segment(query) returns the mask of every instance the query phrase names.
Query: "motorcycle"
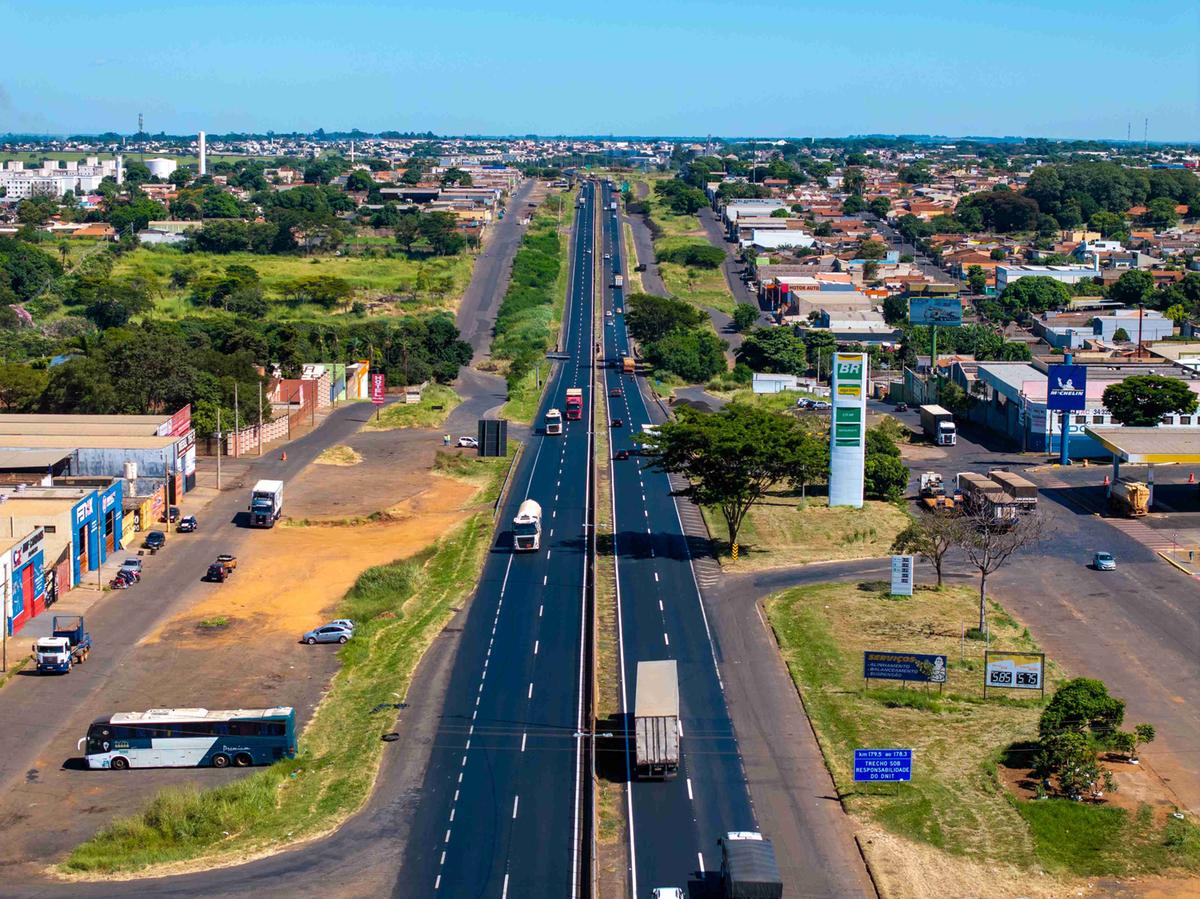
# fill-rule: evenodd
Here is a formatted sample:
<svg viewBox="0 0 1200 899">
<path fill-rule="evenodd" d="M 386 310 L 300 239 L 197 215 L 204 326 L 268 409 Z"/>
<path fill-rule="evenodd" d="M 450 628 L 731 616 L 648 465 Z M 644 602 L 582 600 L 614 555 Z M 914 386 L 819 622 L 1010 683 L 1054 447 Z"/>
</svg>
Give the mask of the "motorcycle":
<svg viewBox="0 0 1200 899">
<path fill-rule="evenodd" d="M 110 583 L 110 588 L 116 590 L 121 590 L 126 589 L 131 586 L 132 581 L 120 576 L 116 576 Z"/>
</svg>

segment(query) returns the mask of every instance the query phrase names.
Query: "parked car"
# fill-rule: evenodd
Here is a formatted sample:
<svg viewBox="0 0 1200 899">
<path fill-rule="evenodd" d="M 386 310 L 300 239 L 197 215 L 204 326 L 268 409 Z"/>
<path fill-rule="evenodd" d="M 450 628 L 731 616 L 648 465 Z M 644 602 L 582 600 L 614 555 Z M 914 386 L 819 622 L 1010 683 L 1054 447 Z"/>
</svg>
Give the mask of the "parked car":
<svg viewBox="0 0 1200 899">
<path fill-rule="evenodd" d="M 156 551 L 164 546 L 166 541 L 165 534 L 161 531 L 156 530 L 148 532 L 143 542 L 144 547 L 153 551 Z"/>
<path fill-rule="evenodd" d="M 214 562 L 208 566 L 207 572 L 204 578 L 210 582 L 223 583 L 232 573 L 232 569 L 228 568 L 223 564 L 219 562 Z"/>
<path fill-rule="evenodd" d="M 1111 553 L 1102 551 L 1094 553 L 1093 562 L 1093 569 L 1100 571 L 1116 571 L 1117 565 L 1115 558 Z"/>
<path fill-rule="evenodd" d="M 458 438 L 457 445 L 458 447 L 467 448 L 478 448 L 478 442 L 476 438 L 465 436 Z"/>
<path fill-rule="evenodd" d="M 188 515 L 180 519 L 176 530 L 181 533 L 190 533 L 196 531 L 198 527 L 198 522 L 195 516 Z"/>
<path fill-rule="evenodd" d="M 170 506 L 167 515 L 162 518 L 164 522 L 168 521 L 171 523 L 177 522 L 181 517 L 181 513 L 179 508 L 175 506 Z"/>
<path fill-rule="evenodd" d="M 811 409 L 813 405 L 813 400 L 809 398 L 804 397 L 797 399 L 796 404 L 797 408 L 805 410 Z"/>
<path fill-rule="evenodd" d="M 901 402 L 896 405 L 895 410 L 897 413 L 908 412 L 908 404 Z"/>
<path fill-rule="evenodd" d="M 328 624 L 344 627 L 352 631 L 355 629 L 355 622 L 350 619 L 334 619 Z"/>
<path fill-rule="evenodd" d="M 314 645 L 318 643 L 346 643 L 354 634 L 353 629 L 345 627 L 339 624 L 331 623 L 306 632 L 301 638 L 303 642 L 309 645 Z"/>
<path fill-rule="evenodd" d="M 126 558 L 122 563 L 118 573 L 127 571 L 135 577 L 135 579 L 140 579 L 142 572 L 142 560 L 135 558 Z"/>
<path fill-rule="evenodd" d="M 237 558 L 234 554 L 223 553 L 216 556 L 216 562 L 221 564 L 231 571 L 237 568 L 238 564 Z"/>
<path fill-rule="evenodd" d="M 611 422 L 611 427 L 614 428 L 622 427 L 624 423 L 623 424 L 623 419 L 618 418 L 614 418 Z"/>
<path fill-rule="evenodd" d="M 613 387 L 609 392 L 609 397 L 623 397 L 623 389 L 619 387 Z"/>
<path fill-rule="evenodd" d="M 814 401 L 811 408 L 817 411 L 828 411 L 832 409 L 832 404 L 827 401 L 817 400 L 819 401 Z"/>
</svg>

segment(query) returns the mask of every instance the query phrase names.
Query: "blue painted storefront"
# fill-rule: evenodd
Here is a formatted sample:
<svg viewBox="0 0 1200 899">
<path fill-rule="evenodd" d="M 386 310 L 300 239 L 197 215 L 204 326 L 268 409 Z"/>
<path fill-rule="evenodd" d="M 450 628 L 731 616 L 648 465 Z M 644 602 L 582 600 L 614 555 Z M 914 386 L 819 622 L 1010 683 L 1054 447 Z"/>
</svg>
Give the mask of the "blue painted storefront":
<svg viewBox="0 0 1200 899">
<path fill-rule="evenodd" d="M 77 503 L 72 510 L 72 587 L 79 584 L 85 572 L 97 570 L 106 560 L 109 554 L 122 549 L 123 517 L 123 481 L 117 480 L 107 488 L 91 492 Z"/>
<path fill-rule="evenodd" d="M 43 542 L 43 531 L 39 528 L 33 536 L 13 548 L 11 560 L 11 610 L 6 624 L 8 636 L 12 636 L 20 630 L 27 621 L 45 610 L 45 586 Z"/>
</svg>

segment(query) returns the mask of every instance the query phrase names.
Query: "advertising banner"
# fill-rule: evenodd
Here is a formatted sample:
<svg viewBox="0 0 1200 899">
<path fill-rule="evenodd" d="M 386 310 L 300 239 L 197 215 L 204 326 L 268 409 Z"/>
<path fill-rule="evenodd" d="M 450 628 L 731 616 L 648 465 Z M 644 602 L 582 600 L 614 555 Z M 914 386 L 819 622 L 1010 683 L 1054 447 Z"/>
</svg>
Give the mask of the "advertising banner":
<svg viewBox="0 0 1200 899">
<path fill-rule="evenodd" d="M 371 402 L 377 406 L 385 403 L 385 377 L 383 373 L 370 373 L 370 394 Z"/>
<path fill-rule="evenodd" d="M 1044 692 L 1044 654 L 1029 652 L 1012 652 L 987 650 L 985 654 L 985 696 L 987 688 L 1036 689 Z"/>
<path fill-rule="evenodd" d="M 912 748 L 905 749 L 854 749 L 854 781 L 859 782 L 881 782 L 910 781 L 912 773 Z"/>
<path fill-rule="evenodd" d="M 1056 411 L 1080 411 L 1086 407 L 1086 367 L 1077 365 L 1049 365 L 1047 374 L 1048 386 L 1047 408 Z"/>
<path fill-rule="evenodd" d="M 864 650 L 863 667 L 863 677 L 869 679 L 884 679 L 945 684 L 948 660 L 946 655 Z"/>
<path fill-rule="evenodd" d="M 913 555 L 893 555 L 891 569 L 891 595 L 913 596 Z"/>
<path fill-rule="evenodd" d="M 862 353 L 835 353 L 833 357 L 832 390 L 832 423 L 830 441 L 829 505 L 861 508 L 863 504 L 867 383 L 867 355 Z"/>
<path fill-rule="evenodd" d="M 958 326 L 962 325 L 962 303 L 957 297 L 912 297 L 909 304 L 909 319 L 911 324 L 918 325 Z"/>
</svg>

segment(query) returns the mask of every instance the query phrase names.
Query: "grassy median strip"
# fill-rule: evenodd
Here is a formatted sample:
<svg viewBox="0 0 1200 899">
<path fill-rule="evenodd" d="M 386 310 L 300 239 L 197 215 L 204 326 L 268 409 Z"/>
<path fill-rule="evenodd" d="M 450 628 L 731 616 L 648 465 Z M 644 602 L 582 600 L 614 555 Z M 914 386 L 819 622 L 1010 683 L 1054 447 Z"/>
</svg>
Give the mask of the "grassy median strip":
<svg viewBox="0 0 1200 899">
<path fill-rule="evenodd" d="M 365 430 L 390 430 L 400 428 L 431 428 L 440 427 L 453 410 L 461 403 L 461 399 L 450 387 L 440 384 L 430 383 L 423 390 L 419 402 L 411 404 L 399 401 L 395 402 L 383 408 L 378 417 L 372 417 L 365 426 Z"/>
<path fill-rule="evenodd" d="M 365 570 L 339 606 L 337 614 L 360 622 L 356 636 L 340 650 L 342 666 L 300 740 L 300 754 L 217 789 L 174 788 L 162 791 L 140 815 L 118 821 L 75 849 L 60 868 L 64 873 L 99 875 L 140 871 L 169 863 L 218 864 L 294 843 L 334 828 L 364 804 L 374 783 L 382 753 L 382 737 L 396 721 L 390 705 L 404 699 L 418 661 L 477 579 L 492 530 L 490 513 L 478 513 L 418 556 Z M 388 711 L 374 713 L 372 709 L 389 703 Z"/>
<path fill-rule="evenodd" d="M 903 842 L 886 850 L 893 857 L 872 860 L 899 871 L 924 866 L 936 880 L 958 882 L 963 895 L 1005 894 L 1006 888 L 970 882 L 990 865 L 1026 877 L 1036 869 L 1075 877 L 1200 868 L 1200 845 L 1194 825 L 1151 823 L 1149 805 L 1137 812 L 1058 799 L 1035 801 L 1018 800 L 1000 781 L 997 766 L 1022 752 L 1036 735 L 1043 702 L 1037 693 L 1025 699 L 1016 691 L 982 698 L 984 642 L 960 639 L 977 614 L 977 594 L 973 587 L 919 588 L 912 598 L 889 596 L 886 582 L 823 584 L 784 591 L 767 599 L 763 605 L 846 809 L 863 822 L 942 851 L 932 854 Z M 933 686 L 880 681 L 864 686 L 862 663 L 864 650 L 887 650 L 948 655 L 948 677 L 943 693 Z M 854 748 L 914 748 L 913 775 L 910 783 L 868 784 L 853 781 Z M 990 618 L 992 649 L 1039 651 L 1028 631 L 993 602 Z M 1048 660 L 1047 697 L 1064 675 Z"/>
</svg>

